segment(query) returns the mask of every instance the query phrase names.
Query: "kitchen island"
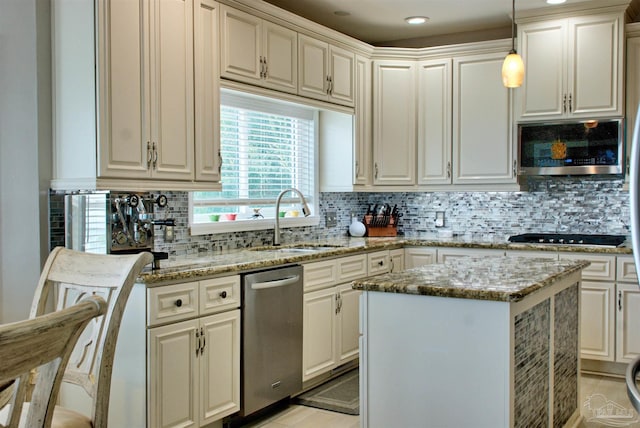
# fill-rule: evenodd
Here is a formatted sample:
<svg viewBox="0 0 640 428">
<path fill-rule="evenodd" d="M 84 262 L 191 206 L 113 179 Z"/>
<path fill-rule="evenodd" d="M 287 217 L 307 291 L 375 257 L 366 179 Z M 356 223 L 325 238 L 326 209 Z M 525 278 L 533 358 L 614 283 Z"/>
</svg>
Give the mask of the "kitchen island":
<svg viewBox="0 0 640 428">
<path fill-rule="evenodd" d="M 500 257 L 496 258 L 468 258 L 355 281 L 352 287 L 363 291 L 360 308 L 361 342 L 361 426 L 370 428 L 394 426 L 415 427 L 486 427 L 575 426 L 579 421 L 579 336 L 581 271 L 589 262 Z"/>
</svg>

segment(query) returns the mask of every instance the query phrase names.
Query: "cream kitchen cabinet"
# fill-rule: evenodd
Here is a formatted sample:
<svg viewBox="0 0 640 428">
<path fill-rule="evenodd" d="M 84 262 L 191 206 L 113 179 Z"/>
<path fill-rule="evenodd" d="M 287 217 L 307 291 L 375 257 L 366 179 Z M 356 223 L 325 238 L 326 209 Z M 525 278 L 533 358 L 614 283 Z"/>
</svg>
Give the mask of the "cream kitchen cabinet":
<svg viewBox="0 0 640 428">
<path fill-rule="evenodd" d="M 617 311 L 616 330 L 617 334 L 616 339 L 616 361 L 628 363 L 640 354 L 640 332 L 637 327 L 640 325 L 640 289 L 638 285 L 638 278 L 634 261 L 632 256 L 617 256 Z"/>
<path fill-rule="evenodd" d="M 220 179 L 216 174 L 196 174 L 195 156 L 210 156 L 198 164 L 198 168 L 209 166 L 216 170 L 217 152 L 214 130 L 196 142 L 194 104 L 198 103 L 203 120 L 211 120 L 215 112 L 202 111 L 202 99 L 194 99 L 194 93 L 209 89 L 213 91 L 208 97 L 217 99 L 216 86 L 194 87 L 194 71 L 200 77 L 204 61 L 212 61 L 218 54 L 213 34 L 217 33 L 216 2 L 196 0 L 134 1 L 128 2 L 102 0 L 83 4 L 56 2 L 52 7 L 54 55 L 53 59 L 54 117 L 55 131 L 53 189 L 163 190 L 192 190 L 211 187 L 211 182 Z M 194 42 L 199 48 L 197 58 L 198 64 L 194 66 Z M 196 144 L 211 144 L 206 149 Z"/>
<path fill-rule="evenodd" d="M 225 5 L 221 5 L 221 77 L 291 93 L 297 93 L 298 79 L 297 32 Z"/>
<path fill-rule="evenodd" d="M 236 275 L 214 279 L 150 289 L 148 293 L 148 326 L 147 337 L 149 361 L 149 379 L 148 394 L 149 398 L 148 419 L 150 427 L 203 426 L 238 411 L 240 402 L 240 278 Z M 166 324 L 166 321 L 186 320 Z"/>
<path fill-rule="evenodd" d="M 298 39 L 298 95 L 349 106 L 353 106 L 355 97 L 355 54 L 348 50 L 311 37 L 300 33 Z"/>
<path fill-rule="evenodd" d="M 409 269 L 425 265 L 436 263 L 437 257 L 437 252 L 436 248 L 418 247 L 405 247 L 404 251 L 405 267 L 407 269 Z"/>
<path fill-rule="evenodd" d="M 389 271 L 390 273 L 399 272 L 405 270 L 405 250 L 402 248 L 389 251 L 390 266 Z"/>
<path fill-rule="evenodd" d="M 416 63 L 412 61 L 384 60 L 373 60 L 373 185 L 414 185 L 416 181 L 416 104 L 417 100 L 416 87 Z"/>
<path fill-rule="evenodd" d="M 587 118 L 610 116 L 619 117 L 623 115 L 623 60 L 624 22 L 623 11 L 612 13 L 603 13 L 559 19 L 541 20 L 537 17 L 518 20 L 518 33 L 519 51 L 525 63 L 525 78 L 520 94 L 519 118 L 523 120 L 561 119 L 568 118 Z"/>
<path fill-rule="evenodd" d="M 640 23 L 634 23 L 632 24 L 627 24 L 626 29 L 627 38 L 626 42 L 626 80 L 625 84 L 626 90 L 626 145 L 627 167 L 625 177 L 625 187 L 628 187 L 630 168 L 629 160 L 633 142 L 633 132 L 640 102 Z"/>
<path fill-rule="evenodd" d="M 418 66 L 418 90 L 419 96 L 418 119 L 418 184 L 431 185 L 452 184 L 452 133 L 453 127 L 452 120 L 453 84 L 452 61 L 451 57 L 442 59 L 421 61 Z"/>
<path fill-rule="evenodd" d="M 356 78 L 354 127 L 353 184 L 358 185 L 370 185 L 372 181 L 371 167 L 372 147 L 372 79 L 371 60 L 360 55 L 356 55 L 355 64 L 355 70 Z"/>
<path fill-rule="evenodd" d="M 588 260 L 592 264 L 582 271 L 581 314 L 581 358 L 611 362 L 616 360 L 615 350 L 616 330 L 616 257 L 597 254 L 573 253 L 560 253 L 559 258 L 573 260 Z"/>
<path fill-rule="evenodd" d="M 367 254 L 362 254 L 342 258 L 303 264 L 304 274 L 303 341 L 303 381 L 307 381 L 336 367 L 358 357 L 359 319 L 359 292 L 351 288 L 350 281 L 367 276 Z"/>
<path fill-rule="evenodd" d="M 417 149 L 418 159 L 417 184 L 445 189 L 449 186 L 515 184 L 517 180 L 515 146 L 513 137 L 511 96 L 499 78 L 507 46 L 494 42 L 471 54 L 463 53 L 450 57 L 422 61 L 418 63 L 418 126 Z"/>
<path fill-rule="evenodd" d="M 123 315 L 114 362 L 112 381 L 110 423 L 119 427 L 198 427 L 208 425 L 238 411 L 240 406 L 240 276 L 233 275 L 209 279 L 151 287 L 135 283 Z"/>
</svg>

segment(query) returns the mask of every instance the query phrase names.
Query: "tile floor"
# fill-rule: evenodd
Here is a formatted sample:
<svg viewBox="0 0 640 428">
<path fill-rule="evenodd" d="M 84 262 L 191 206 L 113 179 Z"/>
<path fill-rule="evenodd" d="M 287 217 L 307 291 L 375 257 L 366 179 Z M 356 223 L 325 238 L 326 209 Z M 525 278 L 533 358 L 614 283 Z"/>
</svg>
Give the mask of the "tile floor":
<svg viewBox="0 0 640 428">
<path fill-rule="evenodd" d="M 596 428 L 613 427 L 640 428 L 640 418 L 631 405 L 627 397 L 624 379 L 589 375 L 583 375 L 581 381 L 580 405 L 583 419 L 578 428 Z M 359 428 L 359 417 L 296 405 L 292 405 L 286 409 L 268 418 L 250 425 L 251 428 Z M 617 412 L 617 416 L 609 416 Z"/>
</svg>

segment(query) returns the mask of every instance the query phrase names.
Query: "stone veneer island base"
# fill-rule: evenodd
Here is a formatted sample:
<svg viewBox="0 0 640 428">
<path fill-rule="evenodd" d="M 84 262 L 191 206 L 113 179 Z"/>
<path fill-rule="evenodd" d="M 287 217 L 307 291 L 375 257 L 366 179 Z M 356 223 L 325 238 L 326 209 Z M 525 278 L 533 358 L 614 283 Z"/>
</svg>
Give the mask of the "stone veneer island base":
<svg viewBox="0 0 640 428">
<path fill-rule="evenodd" d="M 589 262 L 555 261 L 506 257 L 502 258 L 469 258 L 356 281 L 353 287 L 364 291 L 361 298 L 361 363 L 360 374 L 361 426 L 370 428 L 387 427 L 472 427 L 476 428 L 577 426 L 580 421 L 579 394 L 579 336 L 581 271 Z"/>
</svg>

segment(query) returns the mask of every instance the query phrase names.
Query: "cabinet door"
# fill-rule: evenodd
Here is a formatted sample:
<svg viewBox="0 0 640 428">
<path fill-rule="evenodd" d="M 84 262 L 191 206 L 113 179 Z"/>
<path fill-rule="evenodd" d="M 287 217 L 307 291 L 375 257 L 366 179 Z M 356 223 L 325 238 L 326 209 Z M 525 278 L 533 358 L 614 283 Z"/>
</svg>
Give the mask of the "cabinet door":
<svg viewBox="0 0 640 428">
<path fill-rule="evenodd" d="M 390 269 L 390 264 L 389 251 L 379 251 L 377 252 L 370 253 L 367 255 L 368 261 L 368 275 L 372 276 L 381 274 L 388 273 Z"/>
<path fill-rule="evenodd" d="M 563 98 L 566 72 L 565 59 L 567 55 L 567 23 L 565 19 L 523 24 L 518 25 L 518 41 L 520 46 L 519 51 L 522 55 L 525 66 L 525 77 L 522 88 L 517 92 L 520 98 L 519 106 L 519 116 L 523 119 L 533 119 L 543 117 L 561 117 L 563 113 Z"/>
<path fill-rule="evenodd" d="M 220 101 L 219 78 L 219 58 L 218 25 L 219 5 L 213 0 L 197 0 L 195 5 L 194 24 L 194 63 L 195 107 L 195 179 L 199 181 L 220 182 L 221 177 L 220 136 Z"/>
<path fill-rule="evenodd" d="M 436 248 L 404 248 L 405 256 L 405 269 L 410 269 L 421 266 L 436 263 Z"/>
<path fill-rule="evenodd" d="M 450 184 L 452 179 L 451 161 L 452 145 L 452 116 L 451 112 L 452 94 L 452 61 L 448 59 L 423 61 L 418 65 L 418 90 L 419 96 L 418 119 L 418 184 Z"/>
<path fill-rule="evenodd" d="M 354 130 L 355 128 L 354 143 L 354 161 L 355 159 L 353 184 L 366 185 L 371 184 L 371 157 L 372 149 L 371 104 L 371 60 L 361 56 L 356 56 L 356 80 Z"/>
<path fill-rule="evenodd" d="M 297 93 L 297 88 L 298 58 L 297 33 L 294 31 L 267 21 L 263 21 L 262 30 L 263 49 L 262 54 L 265 65 L 263 86 L 270 87 L 292 93 Z"/>
<path fill-rule="evenodd" d="M 151 87 L 151 139 L 153 147 L 152 166 L 152 177 L 164 179 L 191 180 L 194 178 L 194 73 L 193 50 L 193 2 L 189 0 L 167 0 L 160 2 L 151 2 L 151 35 L 152 39 L 151 60 L 151 75 L 149 80 Z"/>
<path fill-rule="evenodd" d="M 146 178 L 150 175 L 147 163 L 147 142 L 151 142 L 149 108 L 150 88 L 147 74 L 150 48 L 147 24 L 149 11 L 144 1 L 103 1 L 97 2 L 98 26 L 97 38 L 98 42 L 98 108 L 99 112 L 98 163 L 100 177 L 139 178 Z"/>
<path fill-rule="evenodd" d="M 374 185 L 415 185 L 415 177 L 416 133 L 415 129 L 416 117 L 416 67 L 414 61 L 374 61 L 373 76 L 373 119 Z"/>
<path fill-rule="evenodd" d="M 238 309 L 203 318 L 200 323 L 203 333 L 203 344 L 204 350 L 200 355 L 200 413 L 200 424 L 204 425 L 220 419 L 233 413 L 240 409 L 240 310 Z"/>
<path fill-rule="evenodd" d="M 617 337 L 617 356 L 616 361 L 628 363 L 640 354 L 640 323 L 640 290 L 637 284 L 623 284 L 617 283 L 618 296 Z"/>
<path fill-rule="evenodd" d="M 220 9 L 221 13 L 221 76 L 227 78 L 252 83 L 260 80 L 262 70 L 261 51 L 261 19 L 249 14 L 221 5 Z"/>
<path fill-rule="evenodd" d="M 303 323 L 303 381 L 306 381 L 335 367 L 337 356 L 336 326 L 337 318 L 337 296 L 335 287 L 304 294 Z"/>
<path fill-rule="evenodd" d="M 622 63 L 623 35 L 621 21 L 617 14 L 611 14 L 574 18 L 570 20 L 570 26 L 569 45 L 575 50 L 568 55 L 569 85 L 567 90 L 569 98 L 569 111 L 572 116 L 591 118 L 595 115 L 622 115 L 623 86 L 622 81 Z"/>
<path fill-rule="evenodd" d="M 156 427 L 199 427 L 198 418 L 199 410 L 198 406 L 199 374 L 196 354 L 198 347 L 196 332 L 199 328 L 197 319 L 160 327 L 149 329 L 147 339 L 149 356 L 148 385 L 149 407 L 149 426 Z"/>
<path fill-rule="evenodd" d="M 513 135 L 510 91 L 503 84 L 500 78 L 502 66 L 506 52 L 500 53 L 464 56 L 453 59 L 453 180 L 453 184 L 514 183 L 517 177 L 514 164 Z"/>
<path fill-rule="evenodd" d="M 615 313 L 613 309 L 615 302 L 615 283 L 583 281 L 581 285 L 581 357 L 605 361 L 614 361 L 615 319 Z"/>
<path fill-rule="evenodd" d="M 330 64 L 329 68 L 330 84 L 329 89 L 330 101 L 350 106 L 354 106 L 355 90 L 355 56 L 351 51 L 334 46 L 330 46 L 329 56 Z"/>
<path fill-rule="evenodd" d="M 298 95 L 324 100 L 328 100 L 328 80 L 329 72 L 328 68 L 329 64 L 329 45 L 326 43 L 299 33 L 298 38 Z"/>
<path fill-rule="evenodd" d="M 625 176 L 625 181 L 628 185 L 629 175 L 629 160 L 633 142 L 633 133 L 631 130 L 635 129 L 635 123 L 640 103 L 640 37 L 627 38 L 626 79 L 626 136 L 627 170 Z M 633 24 L 636 29 L 636 35 L 640 35 L 640 24 Z"/>
<path fill-rule="evenodd" d="M 359 354 L 359 298 L 362 293 L 360 290 L 354 290 L 349 283 L 336 287 L 339 298 L 338 305 L 338 328 L 337 339 L 339 344 L 338 349 L 338 364 L 342 364 L 357 358 Z"/>
<path fill-rule="evenodd" d="M 402 249 L 389 250 L 390 261 L 390 273 L 396 273 L 405 270 L 405 250 L 401 248 Z"/>
</svg>

